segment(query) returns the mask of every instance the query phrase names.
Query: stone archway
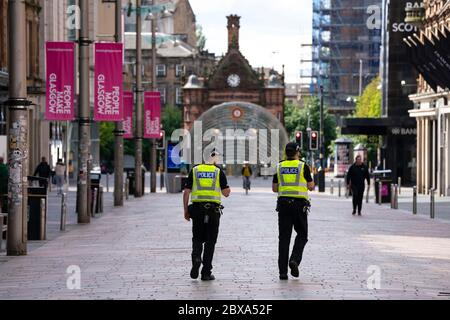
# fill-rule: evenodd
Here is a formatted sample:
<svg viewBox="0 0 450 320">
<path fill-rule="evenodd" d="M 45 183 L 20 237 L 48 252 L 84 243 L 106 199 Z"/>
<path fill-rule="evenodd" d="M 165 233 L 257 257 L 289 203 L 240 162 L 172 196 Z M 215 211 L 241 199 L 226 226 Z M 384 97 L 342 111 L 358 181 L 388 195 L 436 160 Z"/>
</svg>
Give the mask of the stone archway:
<svg viewBox="0 0 450 320">
<path fill-rule="evenodd" d="M 266 174 L 272 174 L 275 170 L 274 166 L 283 156 L 285 146 L 288 142 L 288 135 L 284 126 L 274 115 L 265 108 L 258 105 L 246 102 L 227 102 L 213 107 L 201 115 L 194 126 L 191 130 L 191 136 L 195 136 L 195 131 L 201 127 L 202 135 L 207 141 L 203 141 L 201 148 L 207 152 L 207 146 L 217 138 L 208 141 L 208 136 L 222 136 L 222 163 L 226 165 L 228 174 L 239 174 L 243 162 L 249 162 L 258 172 L 265 164 L 269 164 L 269 169 L 265 169 Z M 256 164 L 255 161 L 255 144 L 257 149 Z M 244 132 L 245 136 L 241 136 Z"/>
</svg>

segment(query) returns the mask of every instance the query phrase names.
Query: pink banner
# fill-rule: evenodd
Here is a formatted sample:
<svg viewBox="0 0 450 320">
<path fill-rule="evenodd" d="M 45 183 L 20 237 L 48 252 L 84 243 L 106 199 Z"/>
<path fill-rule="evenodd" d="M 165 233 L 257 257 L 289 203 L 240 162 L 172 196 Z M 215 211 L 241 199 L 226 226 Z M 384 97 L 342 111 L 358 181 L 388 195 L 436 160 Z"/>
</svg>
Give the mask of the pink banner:
<svg viewBox="0 0 450 320">
<path fill-rule="evenodd" d="M 94 112 L 94 121 L 124 121 L 122 96 L 123 98 L 123 78 L 122 74 L 123 68 L 123 44 L 119 43 L 95 43 L 95 89 Z"/>
<path fill-rule="evenodd" d="M 75 44 L 72 42 L 46 42 L 46 119 L 52 121 L 72 121 L 75 117 L 74 105 L 75 77 L 74 71 L 75 53 Z"/>
<path fill-rule="evenodd" d="M 144 97 L 144 138 L 149 139 L 159 139 L 160 137 L 161 125 L 160 127 L 161 121 L 161 97 L 159 92 L 145 92 Z"/>
<path fill-rule="evenodd" d="M 133 97 L 133 93 L 131 92 L 124 92 L 123 94 L 124 116 L 123 126 L 124 134 L 124 139 L 133 139 L 133 106 L 134 102 Z"/>
</svg>

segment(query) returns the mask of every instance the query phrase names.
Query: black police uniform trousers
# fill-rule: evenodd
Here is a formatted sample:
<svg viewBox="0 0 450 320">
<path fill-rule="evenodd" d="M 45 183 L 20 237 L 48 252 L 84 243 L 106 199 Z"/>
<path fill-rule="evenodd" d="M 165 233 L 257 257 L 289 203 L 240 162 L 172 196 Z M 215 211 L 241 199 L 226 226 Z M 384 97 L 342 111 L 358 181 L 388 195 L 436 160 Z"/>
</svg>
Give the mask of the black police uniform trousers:
<svg viewBox="0 0 450 320">
<path fill-rule="evenodd" d="M 279 257 L 278 261 L 279 269 L 281 275 L 288 273 L 288 261 L 295 261 L 299 266 L 302 260 L 304 248 L 308 240 L 308 228 L 307 213 L 304 212 L 304 208 L 307 203 L 306 200 L 291 198 L 279 198 L 277 209 L 279 217 Z M 289 251 L 292 232 L 293 227 L 297 234 L 291 256 L 289 257 Z"/>
<path fill-rule="evenodd" d="M 361 213 L 363 200 L 365 190 L 365 186 L 363 184 L 362 186 L 352 185 L 351 189 L 352 189 L 353 210 L 355 213 L 358 208 L 358 213 Z"/>
<path fill-rule="evenodd" d="M 212 203 L 193 203 L 193 210 L 191 217 L 193 221 L 193 243 L 192 260 L 194 261 L 198 259 L 202 260 L 203 266 L 201 273 L 202 275 L 207 276 L 211 275 L 212 266 L 212 262 L 219 231 L 220 220 L 221 214 L 218 208 L 219 205 Z M 205 205 L 210 206 L 210 208 L 205 208 Z M 208 219 L 204 217 L 208 215 Z M 203 254 L 203 260 L 202 257 L 202 252 Z"/>
</svg>

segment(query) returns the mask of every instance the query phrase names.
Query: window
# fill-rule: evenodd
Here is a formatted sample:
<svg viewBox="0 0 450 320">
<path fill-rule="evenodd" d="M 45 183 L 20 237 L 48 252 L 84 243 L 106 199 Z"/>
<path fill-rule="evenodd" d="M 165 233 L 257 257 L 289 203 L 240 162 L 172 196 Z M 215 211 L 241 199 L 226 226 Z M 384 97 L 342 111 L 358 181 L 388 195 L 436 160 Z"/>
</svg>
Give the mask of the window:
<svg viewBox="0 0 450 320">
<path fill-rule="evenodd" d="M 186 107 L 184 114 L 184 121 L 186 122 L 190 122 L 190 113 L 188 109 Z"/>
<path fill-rule="evenodd" d="M 183 92 L 181 87 L 177 87 L 176 90 L 176 104 L 179 105 L 183 104 Z"/>
<path fill-rule="evenodd" d="M 166 66 L 162 64 L 158 64 L 156 69 L 157 69 L 156 71 L 157 77 L 166 77 Z"/>
<path fill-rule="evenodd" d="M 167 100 L 166 93 L 166 88 L 164 87 L 160 88 L 158 88 L 159 93 L 160 91 L 161 97 L 161 104 L 164 105 L 165 105 Z"/>
<path fill-rule="evenodd" d="M 180 77 L 183 76 L 184 70 L 184 66 L 180 64 L 177 64 L 176 67 L 176 77 Z"/>
</svg>

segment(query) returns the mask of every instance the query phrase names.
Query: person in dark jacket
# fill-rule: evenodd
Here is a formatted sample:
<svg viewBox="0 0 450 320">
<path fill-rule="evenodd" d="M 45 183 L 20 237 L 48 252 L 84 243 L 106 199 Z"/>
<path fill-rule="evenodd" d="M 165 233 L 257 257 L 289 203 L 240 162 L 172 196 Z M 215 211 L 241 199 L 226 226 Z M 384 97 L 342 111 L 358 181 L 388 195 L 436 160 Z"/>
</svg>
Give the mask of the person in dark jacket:
<svg viewBox="0 0 450 320">
<path fill-rule="evenodd" d="M 51 169 L 45 157 L 41 157 L 41 162 L 37 167 L 33 175 L 36 176 L 47 179 L 44 181 L 40 182 L 40 186 L 43 187 L 47 188 L 48 186 L 48 181 L 50 177 L 51 173 Z"/>
<path fill-rule="evenodd" d="M 365 179 L 370 187 L 370 177 L 368 168 L 363 164 L 361 156 L 358 155 L 355 162 L 349 169 L 347 174 L 346 181 L 348 187 L 351 191 L 353 196 L 353 210 L 352 214 L 356 216 L 356 211 L 358 208 L 358 215 L 361 216 L 362 206 L 363 199 L 365 190 Z"/>
</svg>

